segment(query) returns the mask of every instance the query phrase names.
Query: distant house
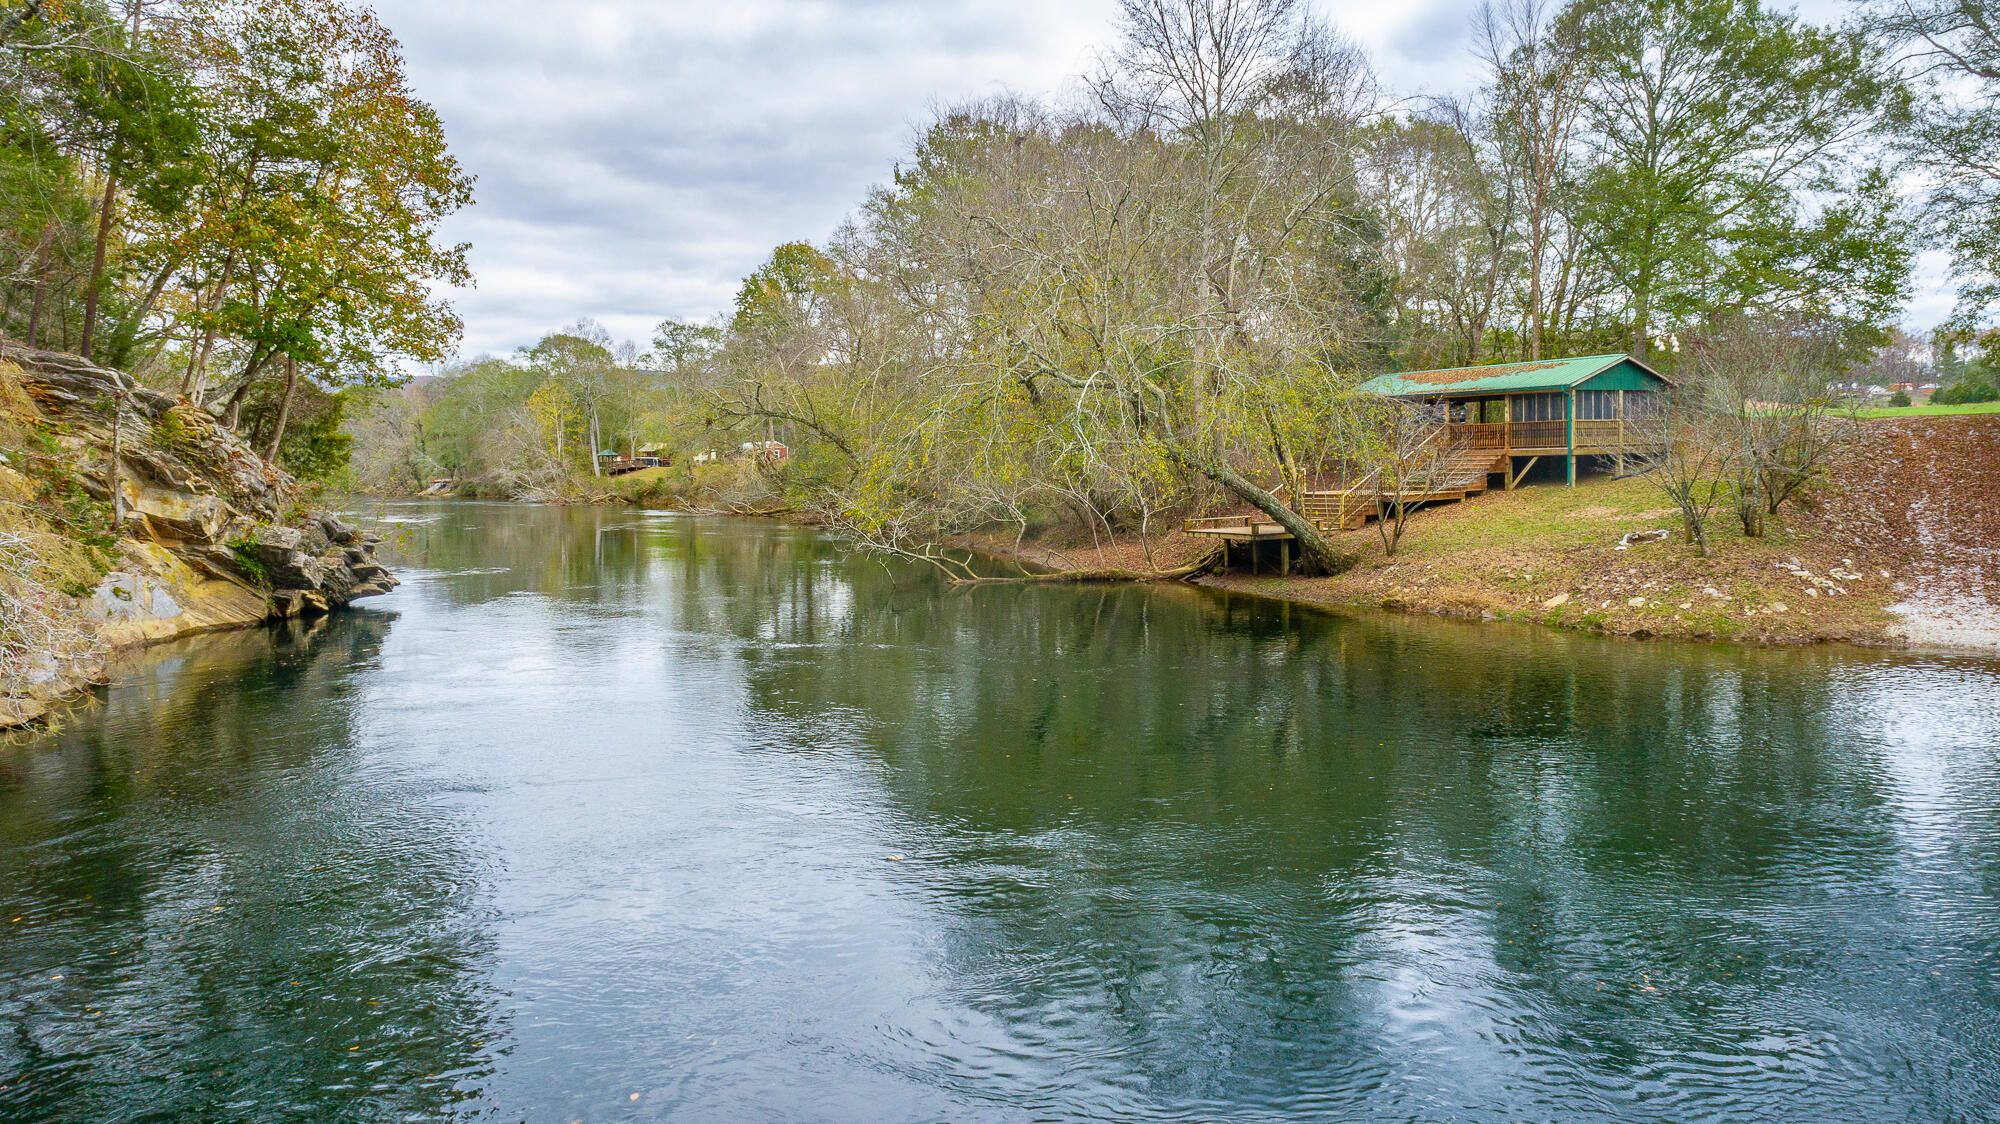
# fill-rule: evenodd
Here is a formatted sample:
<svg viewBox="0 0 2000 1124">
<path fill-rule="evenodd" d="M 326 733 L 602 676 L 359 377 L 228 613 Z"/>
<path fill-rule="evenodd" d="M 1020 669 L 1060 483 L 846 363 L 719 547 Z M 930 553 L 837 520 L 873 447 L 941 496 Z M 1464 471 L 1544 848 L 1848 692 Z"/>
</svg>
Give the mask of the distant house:
<svg viewBox="0 0 2000 1124">
<path fill-rule="evenodd" d="M 1469 452 L 1492 452 L 1491 473 L 1505 473 L 1509 488 L 1544 456 L 1564 458 L 1568 483 L 1575 484 L 1578 458 L 1599 457 L 1616 461 L 1649 451 L 1647 427 L 1639 423 L 1658 412 L 1673 383 L 1631 355 L 1618 354 L 1382 375 L 1363 384 L 1362 390 L 1381 395 L 1440 403 L 1446 408 L 1452 440 L 1461 441 Z"/>
<path fill-rule="evenodd" d="M 741 443 L 736 459 L 756 461 L 762 463 L 780 463 L 789 459 L 789 450 L 787 446 L 774 440 Z"/>
</svg>

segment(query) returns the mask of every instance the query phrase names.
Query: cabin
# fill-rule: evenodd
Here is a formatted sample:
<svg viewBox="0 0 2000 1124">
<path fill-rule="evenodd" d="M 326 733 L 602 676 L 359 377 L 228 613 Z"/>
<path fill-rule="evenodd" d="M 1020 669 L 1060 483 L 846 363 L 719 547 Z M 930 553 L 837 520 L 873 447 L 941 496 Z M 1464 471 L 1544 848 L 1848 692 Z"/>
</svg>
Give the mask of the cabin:
<svg viewBox="0 0 2000 1124">
<path fill-rule="evenodd" d="M 1511 489 L 1543 458 L 1561 458 L 1567 483 L 1575 484 L 1579 459 L 1598 458 L 1622 472 L 1627 458 L 1652 452 L 1651 427 L 1643 423 L 1661 410 L 1673 383 L 1631 355 L 1617 354 L 1382 375 L 1363 384 L 1361 389 L 1375 394 L 1442 404 L 1448 412 L 1447 439 L 1476 454 L 1491 454 L 1491 473 L 1505 473 L 1505 486 Z"/>
<path fill-rule="evenodd" d="M 1449 460 L 1422 485 L 1384 492 L 1380 470 L 1351 469 L 1340 479 L 1299 495 L 1296 509 L 1322 531 L 1353 530 L 1393 509 L 1464 500 L 1489 490 L 1495 476 L 1511 491 L 1544 459 L 1561 460 L 1567 484 L 1575 485 L 1579 461 L 1595 460 L 1623 473 L 1628 459 L 1657 452 L 1658 430 L 1646 422 L 1658 416 L 1674 384 L 1639 360 L 1620 354 L 1382 375 L 1361 384 L 1363 392 L 1441 406 L 1446 424 L 1437 438 L 1450 450 Z M 1185 520 L 1182 531 L 1247 546 L 1254 571 L 1262 542 L 1277 542 L 1279 572 L 1289 571 L 1291 534 L 1264 514 L 1254 512 Z"/>
</svg>

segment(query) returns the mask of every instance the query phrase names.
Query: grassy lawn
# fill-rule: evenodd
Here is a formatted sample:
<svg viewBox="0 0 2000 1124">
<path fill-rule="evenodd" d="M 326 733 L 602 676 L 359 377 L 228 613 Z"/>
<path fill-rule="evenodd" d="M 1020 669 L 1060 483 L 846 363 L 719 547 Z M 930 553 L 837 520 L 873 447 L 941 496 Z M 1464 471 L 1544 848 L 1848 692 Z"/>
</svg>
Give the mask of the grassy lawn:
<svg viewBox="0 0 2000 1124">
<path fill-rule="evenodd" d="M 1860 417 L 1881 418 L 1943 416 L 2000 413 L 2000 402 L 1960 405 L 1886 407 L 1866 409 L 1858 411 Z"/>
<path fill-rule="evenodd" d="M 1443 505 L 1413 515 L 1399 554 L 1410 557 L 1442 556 L 1485 547 L 1561 550 L 1614 543 L 1628 531 L 1675 527 L 1675 517 L 1659 489 L 1647 480 L 1584 477 L 1576 488 L 1544 483 L 1526 485 L 1513 492 L 1495 490 L 1461 505 Z M 1376 533 L 1371 526 L 1365 533 L 1371 539 Z"/>
</svg>

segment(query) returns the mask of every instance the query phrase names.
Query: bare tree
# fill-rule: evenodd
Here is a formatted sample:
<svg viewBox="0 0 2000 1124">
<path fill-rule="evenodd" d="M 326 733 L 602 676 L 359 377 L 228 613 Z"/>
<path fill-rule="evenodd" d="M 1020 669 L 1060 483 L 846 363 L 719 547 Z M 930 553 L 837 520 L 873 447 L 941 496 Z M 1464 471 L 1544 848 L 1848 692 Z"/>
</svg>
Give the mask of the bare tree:
<svg viewBox="0 0 2000 1124">
<path fill-rule="evenodd" d="M 1735 460 L 1733 447 L 1712 425 L 1712 414 L 1695 394 L 1678 394 L 1663 408 L 1635 420 L 1640 443 L 1650 451 L 1639 456 L 1646 476 L 1679 512 L 1685 537 L 1703 557 L 1709 553 L 1708 526 L 1715 509 L 1732 493 L 1729 473 Z"/>
<path fill-rule="evenodd" d="M 1372 403 L 1356 417 L 1367 430 L 1354 445 L 1364 451 L 1360 462 L 1372 481 L 1366 489 L 1381 511 L 1376 526 L 1386 554 L 1393 556 L 1405 532 L 1410 515 L 1440 493 L 1447 492 L 1453 481 L 1454 463 L 1465 442 L 1452 438 L 1445 408 L 1438 404 L 1383 398 Z"/>
<path fill-rule="evenodd" d="M 1825 474 L 1838 453 L 1856 439 L 1857 420 L 1842 408 L 1836 389 L 1837 349 L 1824 333 L 1786 321 L 1740 321 L 1696 345 L 1678 394 L 1695 423 L 1730 454 L 1721 470 L 1729 482 L 1731 505 L 1746 536 L 1762 537 L 1767 519 L 1801 496 Z"/>
<path fill-rule="evenodd" d="M 1130 520 L 1150 528 L 1154 505 L 1128 502 L 1135 480 L 1159 495 L 1200 486 L 1263 512 L 1293 533 L 1308 564 L 1335 571 L 1349 562 L 1274 484 L 1303 480 L 1353 398 L 1361 303 L 1351 265 L 1360 242 L 1354 171 L 1356 115 L 1372 105 L 1372 85 L 1358 53 L 1287 1 L 1167 0 L 1125 5 L 1127 39 L 1089 106 L 1066 114 L 1008 99 L 941 114 L 896 183 L 871 200 L 862 221 L 835 240 L 811 289 L 810 315 L 779 315 L 784 332 L 761 342 L 738 330 L 730 347 L 747 358 L 792 348 L 793 360 L 745 362 L 730 396 L 739 418 L 789 416 L 839 435 L 853 462 L 828 487 L 864 541 L 931 542 L 980 518 L 1001 519 L 1027 501 L 1073 510 L 1094 536 Z"/>
<path fill-rule="evenodd" d="M 1428 116 L 1381 122 L 1368 131 L 1362 171 L 1363 191 L 1381 218 L 1383 256 L 1393 280 L 1399 359 L 1409 368 L 1473 365 L 1480 361 L 1510 273 L 1520 262 L 1513 229 L 1517 221 L 1516 178 L 1494 164 L 1491 145 L 1482 134 L 1490 117 L 1456 102 L 1440 102 Z"/>
<path fill-rule="evenodd" d="M 1571 173 L 1576 147 L 1572 142 L 1585 100 L 1585 80 L 1577 49 L 1550 29 L 1545 0 L 1503 0 L 1482 5 L 1478 17 L 1475 49 L 1488 69 L 1500 147 L 1518 185 L 1528 272 L 1528 290 L 1523 311 L 1530 359 L 1541 359 L 1548 316 L 1546 273 L 1562 228 L 1562 193 Z"/>
</svg>

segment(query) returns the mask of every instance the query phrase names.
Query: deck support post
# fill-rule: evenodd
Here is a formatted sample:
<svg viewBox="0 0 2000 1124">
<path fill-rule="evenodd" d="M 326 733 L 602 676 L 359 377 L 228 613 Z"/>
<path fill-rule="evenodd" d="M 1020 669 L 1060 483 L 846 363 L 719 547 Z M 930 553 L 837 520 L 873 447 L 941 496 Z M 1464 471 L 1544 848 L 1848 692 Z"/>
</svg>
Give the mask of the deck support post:
<svg viewBox="0 0 2000 1124">
<path fill-rule="evenodd" d="M 1247 544 L 1251 560 L 1251 571 L 1253 575 L 1259 574 L 1260 568 L 1260 560 L 1258 548 L 1259 540 L 1253 537 L 1249 540 Z"/>
<path fill-rule="evenodd" d="M 1576 391 L 1572 387 L 1565 396 L 1566 431 L 1567 486 L 1574 487 L 1576 483 L 1576 458 L 1575 435 Z"/>
<path fill-rule="evenodd" d="M 1289 540 L 1280 540 L 1280 576 L 1289 576 L 1290 566 L 1290 545 Z"/>
<path fill-rule="evenodd" d="M 1618 451 L 1616 459 L 1616 475 L 1621 477 L 1625 475 L 1625 461 L 1626 439 L 1625 426 L 1626 394 L 1625 390 L 1619 390 L 1617 400 L 1618 421 L 1617 425 Z"/>
</svg>

